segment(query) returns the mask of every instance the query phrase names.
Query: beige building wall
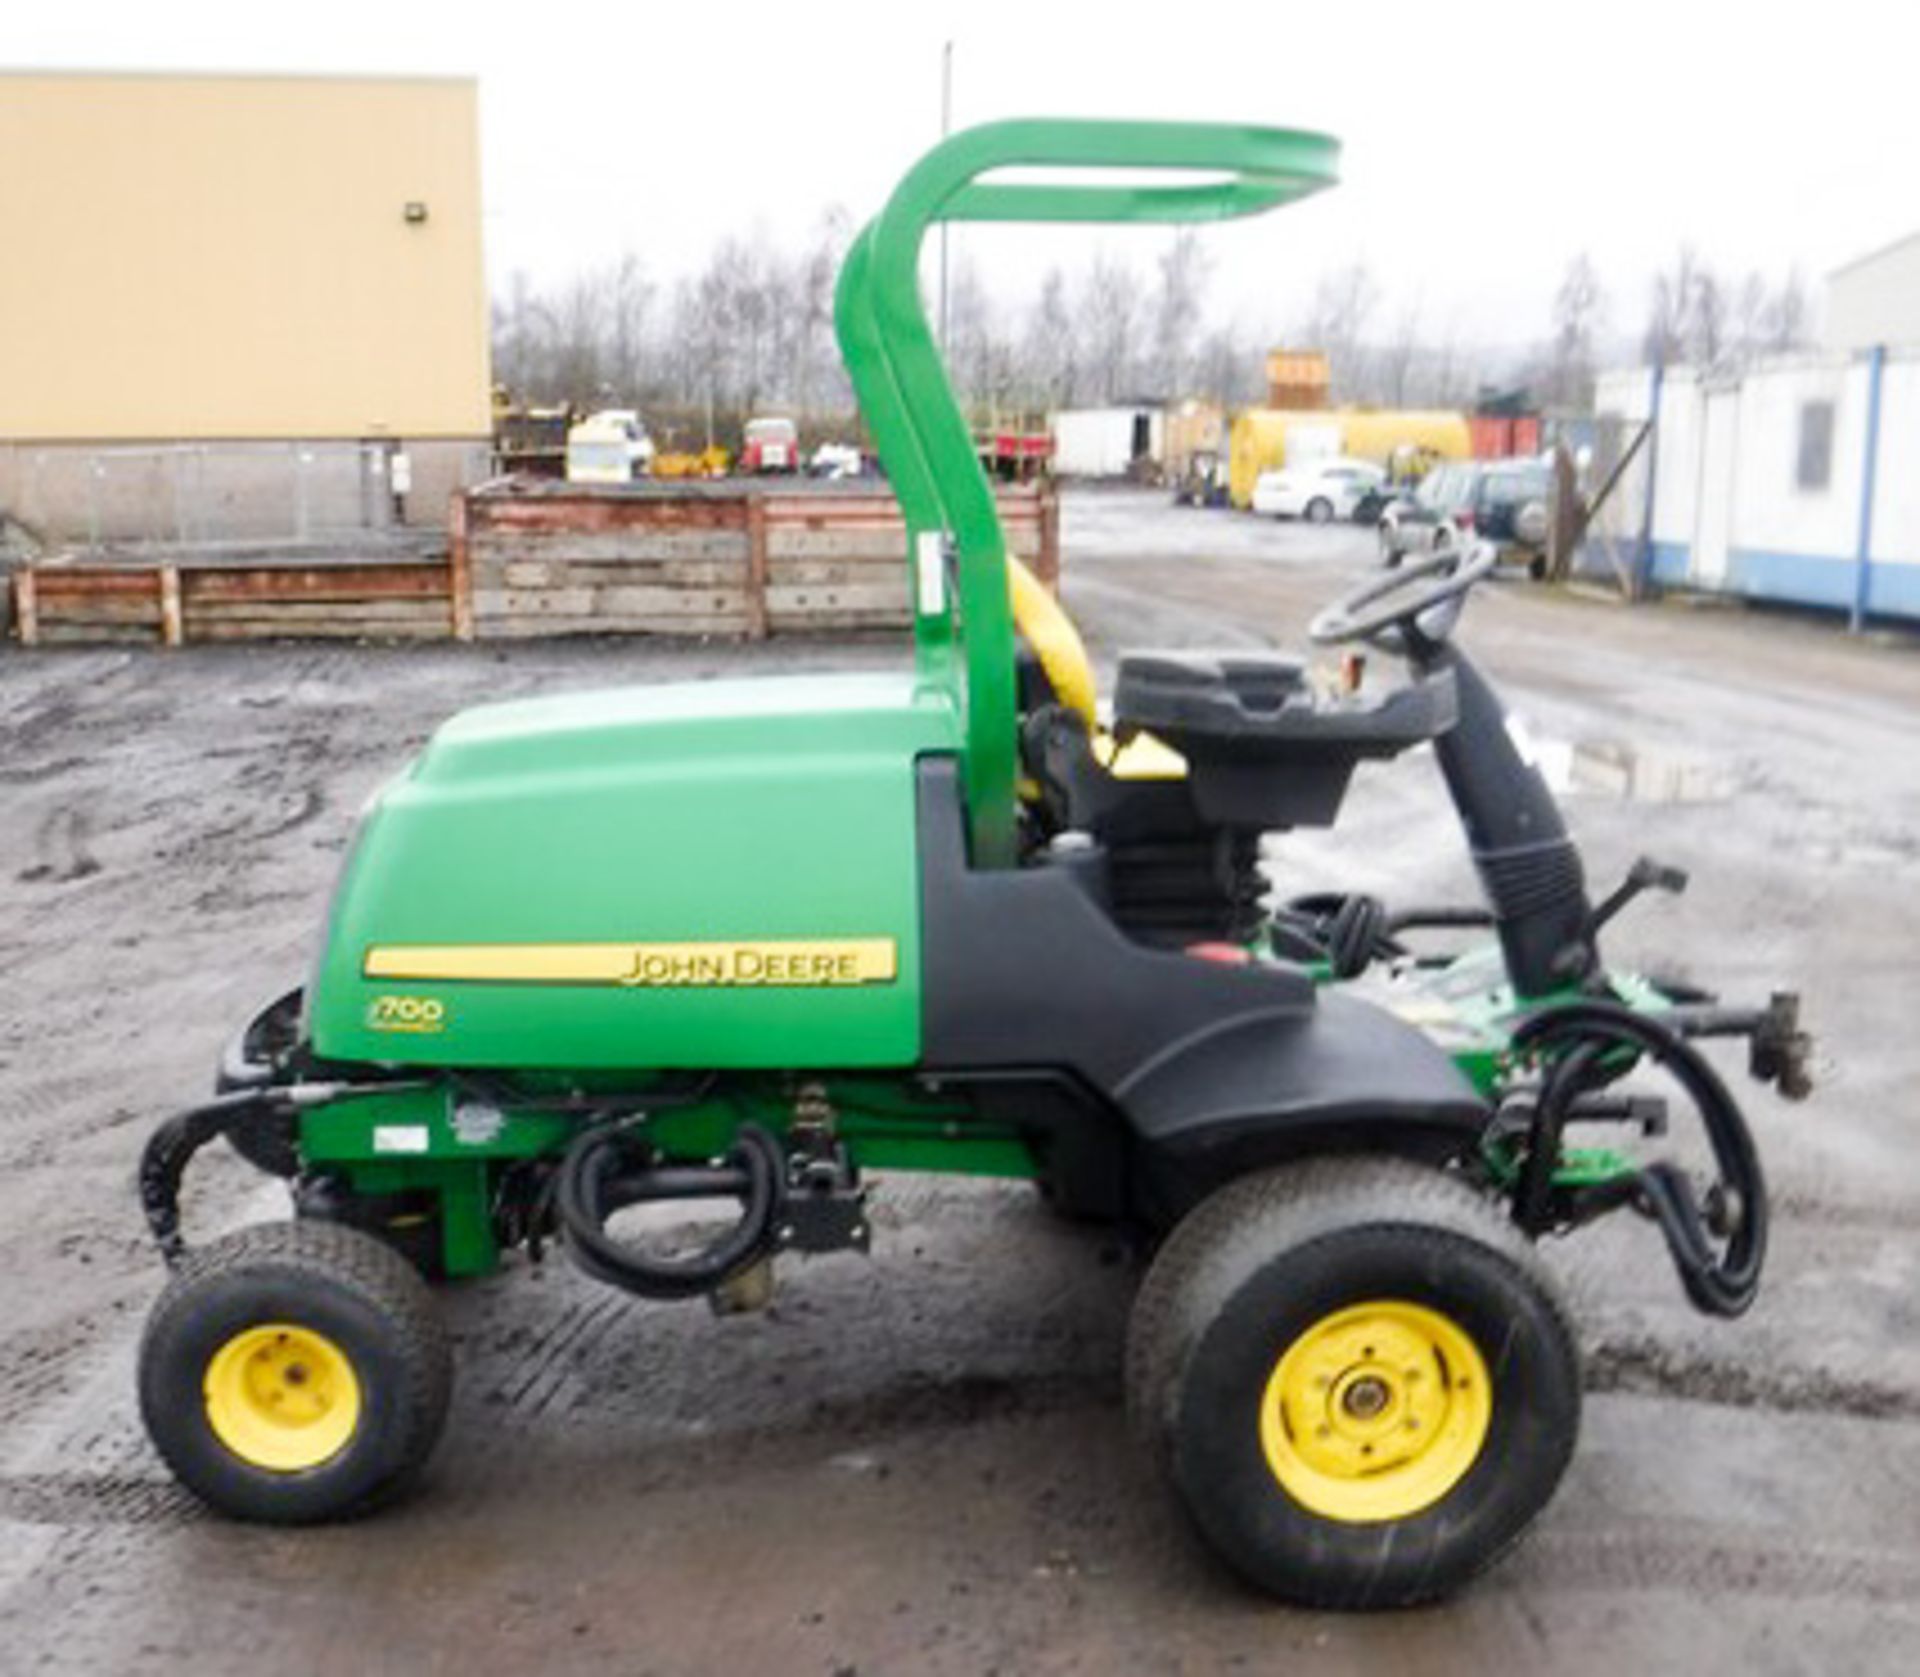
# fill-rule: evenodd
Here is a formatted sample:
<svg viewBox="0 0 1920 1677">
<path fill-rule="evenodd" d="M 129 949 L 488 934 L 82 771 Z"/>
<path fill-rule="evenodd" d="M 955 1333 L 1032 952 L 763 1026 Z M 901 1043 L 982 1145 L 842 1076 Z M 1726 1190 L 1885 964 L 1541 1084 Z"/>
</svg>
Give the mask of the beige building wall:
<svg viewBox="0 0 1920 1677">
<path fill-rule="evenodd" d="M 483 438 L 490 430 L 487 304 L 481 252 L 476 86 L 470 80 L 0 73 L 0 440 L 16 442 L 279 438 Z M 425 221 L 406 220 L 409 202 L 425 206 Z"/>
</svg>

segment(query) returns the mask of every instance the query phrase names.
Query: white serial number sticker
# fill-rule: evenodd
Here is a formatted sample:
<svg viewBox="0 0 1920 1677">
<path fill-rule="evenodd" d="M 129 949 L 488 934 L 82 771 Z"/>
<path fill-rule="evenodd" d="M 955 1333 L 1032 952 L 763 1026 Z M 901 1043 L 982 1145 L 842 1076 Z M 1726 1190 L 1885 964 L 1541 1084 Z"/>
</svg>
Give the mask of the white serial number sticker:
<svg viewBox="0 0 1920 1677">
<path fill-rule="evenodd" d="M 426 1154 L 429 1150 L 430 1143 L 429 1128 L 424 1125 L 380 1125 L 373 1129 L 373 1149 L 376 1154 Z"/>
</svg>

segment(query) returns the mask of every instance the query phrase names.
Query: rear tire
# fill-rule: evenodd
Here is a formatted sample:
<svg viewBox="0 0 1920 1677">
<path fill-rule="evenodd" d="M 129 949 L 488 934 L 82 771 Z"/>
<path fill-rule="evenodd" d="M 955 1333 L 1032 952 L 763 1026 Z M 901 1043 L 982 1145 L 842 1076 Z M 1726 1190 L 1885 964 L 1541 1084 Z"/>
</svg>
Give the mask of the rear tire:
<svg viewBox="0 0 1920 1677">
<path fill-rule="evenodd" d="M 1322 525 L 1332 521 L 1334 510 L 1332 503 L 1324 497 L 1314 497 L 1307 502 L 1303 515 L 1308 522 L 1315 525 Z"/>
<path fill-rule="evenodd" d="M 451 1391 L 451 1354 L 425 1284 L 401 1257 L 365 1233 L 324 1222 L 293 1222 L 251 1226 L 192 1254 L 155 1304 L 140 1344 L 138 1379 L 142 1416 L 155 1447 L 182 1484 L 215 1509 L 246 1521 L 304 1524 L 357 1516 L 394 1497 L 422 1471 L 443 1429 Z"/>
<path fill-rule="evenodd" d="M 1238 1179 L 1208 1198 L 1175 1229 L 1153 1264 L 1134 1308 L 1126 1362 L 1132 1423 L 1210 1547 L 1254 1586 L 1302 1606 L 1351 1609 L 1410 1605 L 1450 1594 L 1513 1545 L 1553 1494 L 1574 1448 L 1580 1410 L 1579 1361 L 1563 1309 L 1530 1244 L 1484 1199 L 1459 1179 L 1403 1160 L 1323 1160 Z"/>
</svg>

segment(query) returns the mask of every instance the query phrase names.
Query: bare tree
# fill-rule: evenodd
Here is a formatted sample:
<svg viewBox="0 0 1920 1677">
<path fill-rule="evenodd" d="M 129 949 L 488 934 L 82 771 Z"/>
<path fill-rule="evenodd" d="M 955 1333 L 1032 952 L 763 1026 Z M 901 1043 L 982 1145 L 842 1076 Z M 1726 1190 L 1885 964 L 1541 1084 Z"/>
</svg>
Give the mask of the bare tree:
<svg viewBox="0 0 1920 1677">
<path fill-rule="evenodd" d="M 1196 230 L 1182 227 L 1157 262 L 1157 282 L 1152 301 L 1152 360 L 1150 376 L 1160 395 L 1171 398 L 1181 393 L 1189 381 L 1193 342 L 1199 326 L 1210 266 Z"/>
<path fill-rule="evenodd" d="M 638 255 L 627 253 L 607 272 L 605 305 L 609 331 L 607 379 L 615 395 L 626 404 L 638 402 L 647 377 L 650 316 L 655 290 Z"/>
<path fill-rule="evenodd" d="M 1231 406 L 1256 399 L 1262 393 L 1259 381 L 1261 358 L 1253 346 L 1243 341 L 1229 328 L 1217 328 L 1202 340 L 1196 355 L 1193 387 L 1196 394 L 1222 406 Z"/>
<path fill-rule="evenodd" d="M 947 313 L 947 357 L 963 409 L 972 409 L 985 404 L 989 398 L 991 347 L 991 308 L 976 262 L 964 251 L 957 253 L 950 267 Z"/>
<path fill-rule="evenodd" d="M 1769 296 L 1765 281 L 1757 271 L 1749 271 L 1729 301 L 1727 357 L 1731 363 L 1745 367 L 1766 351 L 1766 320 Z"/>
<path fill-rule="evenodd" d="M 792 282 L 791 374 L 788 383 L 803 418 L 811 418 L 831 396 L 836 400 L 840 393 L 832 375 L 838 362 L 831 352 L 835 283 L 849 237 L 850 219 L 842 206 L 832 206 L 820 217 L 809 249 L 802 255 Z"/>
<path fill-rule="evenodd" d="M 701 410 L 705 444 L 714 443 L 727 372 L 729 324 L 723 291 L 709 272 L 694 280 L 682 280 L 675 288 L 672 324 L 669 339 L 673 371 L 673 391 L 680 405 Z"/>
<path fill-rule="evenodd" d="M 1038 298 L 1030 314 L 1020 356 L 1026 386 L 1035 404 L 1047 412 L 1074 405 L 1081 376 L 1079 330 L 1069 303 L 1065 275 L 1057 265 L 1046 274 Z"/>
<path fill-rule="evenodd" d="M 1703 265 L 1696 274 L 1689 324 L 1688 344 L 1694 360 L 1705 370 L 1719 367 L 1726 346 L 1728 309 L 1724 288 L 1712 269 Z"/>
<path fill-rule="evenodd" d="M 833 341 L 834 287 L 851 226 L 843 212 L 830 212 L 795 252 L 782 251 L 761 235 L 717 241 L 700 268 L 662 289 L 638 252 L 545 289 L 516 273 L 491 313 L 500 378 L 523 400 L 641 406 L 669 446 L 730 437 L 756 410 L 792 412 L 804 422 L 849 415 L 852 404 Z M 1166 395 L 1203 394 L 1227 406 L 1260 399 L 1263 339 L 1206 317 L 1207 264 L 1198 237 L 1185 232 L 1160 249 L 1151 266 L 1095 251 L 1079 270 L 1053 269 L 1024 313 L 991 296 L 973 262 L 958 262 L 950 286 L 949 360 L 956 390 L 976 418 L 1125 398 L 1148 388 Z M 1488 374 L 1487 351 L 1462 346 L 1453 334 L 1431 337 L 1416 309 L 1402 309 L 1383 338 L 1371 332 L 1382 305 L 1380 288 L 1364 262 L 1354 261 L 1323 275 L 1293 342 L 1317 345 L 1331 356 L 1340 396 L 1350 400 L 1455 404 L 1469 399 Z M 1571 268 L 1556 304 L 1556 340 L 1562 368 L 1588 361 L 1597 307 L 1589 268 Z M 1796 281 L 1768 303 L 1767 330 L 1797 335 L 1806 307 Z M 1698 311 L 1697 268 L 1689 252 L 1675 354 Z M 1542 345 L 1528 374 L 1546 383 L 1549 348 Z M 1736 308 L 1721 333 L 1731 341 L 1747 329 Z"/>
<path fill-rule="evenodd" d="M 1415 304 L 1402 312 L 1387 343 L 1374 358 L 1375 393 L 1394 407 L 1403 407 L 1408 402 L 1412 379 L 1421 354 L 1419 310 Z"/>
<path fill-rule="evenodd" d="M 607 386 L 608 302 L 603 275 L 585 272 L 568 283 L 549 311 L 548 326 L 551 344 L 548 376 L 558 394 L 578 404 L 593 405 L 611 392 Z"/>
<path fill-rule="evenodd" d="M 1788 273 L 1764 310 L 1762 325 L 1764 346 L 1771 352 L 1785 352 L 1804 347 L 1808 340 L 1810 312 L 1805 279 L 1796 265 Z"/>
<path fill-rule="evenodd" d="M 1090 371 L 1098 398 L 1110 402 L 1127 393 L 1135 374 L 1140 291 L 1138 277 L 1131 268 L 1109 259 L 1105 252 L 1096 252 L 1082 287 L 1081 315 L 1088 325 Z"/>
<path fill-rule="evenodd" d="M 1343 395 L 1363 391 L 1367 384 L 1365 333 L 1380 300 L 1379 288 L 1365 262 L 1357 259 L 1323 275 L 1317 283 L 1310 311 L 1302 326 L 1300 341 L 1327 354 L 1335 386 Z"/>
<path fill-rule="evenodd" d="M 1650 288 L 1648 317 L 1641 341 L 1646 361 L 1660 366 L 1683 360 L 1693 334 L 1693 310 L 1698 287 L 1699 267 L 1693 247 L 1683 244 L 1670 268 L 1656 275 Z"/>
<path fill-rule="evenodd" d="M 492 312 L 493 366 L 496 379 L 517 396 L 545 379 L 541 359 L 541 324 L 539 306 L 528 275 L 520 268 L 511 274 L 506 298 L 494 304 Z"/>
<path fill-rule="evenodd" d="M 1584 250 L 1570 259 L 1555 294 L 1553 305 L 1553 335 L 1544 393 L 1545 399 L 1556 406 L 1584 410 L 1591 406 L 1594 386 L 1596 341 L 1606 314 L 1606 298 L 1590 256 Z"/>
</svg>

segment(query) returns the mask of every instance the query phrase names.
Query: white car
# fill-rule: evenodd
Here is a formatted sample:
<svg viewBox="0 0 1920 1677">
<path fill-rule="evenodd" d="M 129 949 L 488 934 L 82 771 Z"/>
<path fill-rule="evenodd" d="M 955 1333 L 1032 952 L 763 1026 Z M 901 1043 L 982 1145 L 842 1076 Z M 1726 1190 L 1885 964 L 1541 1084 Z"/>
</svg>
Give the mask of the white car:
<svg viewBox="0 0 1920 1677">
<path fill-rule="evenodd" d="M 1385 469 L 1371 462 L 1343 457 L 1334 457 L 1260 473 L 1252 496 L 1252 508 L 1257 514 L 1280 517 L 1300 517 L 1314 523 L 1351 519 L 1364 494 L 1385 485 Z"/>
<path fill-rule="evenodd" d="M 838 481 L 859 477 L 864 463 L 860 450 L 853 446 L 824 441 L 815 451 L 808 463 L 808 471 L 811 476 L 831 481 Z"/>
</svg>

